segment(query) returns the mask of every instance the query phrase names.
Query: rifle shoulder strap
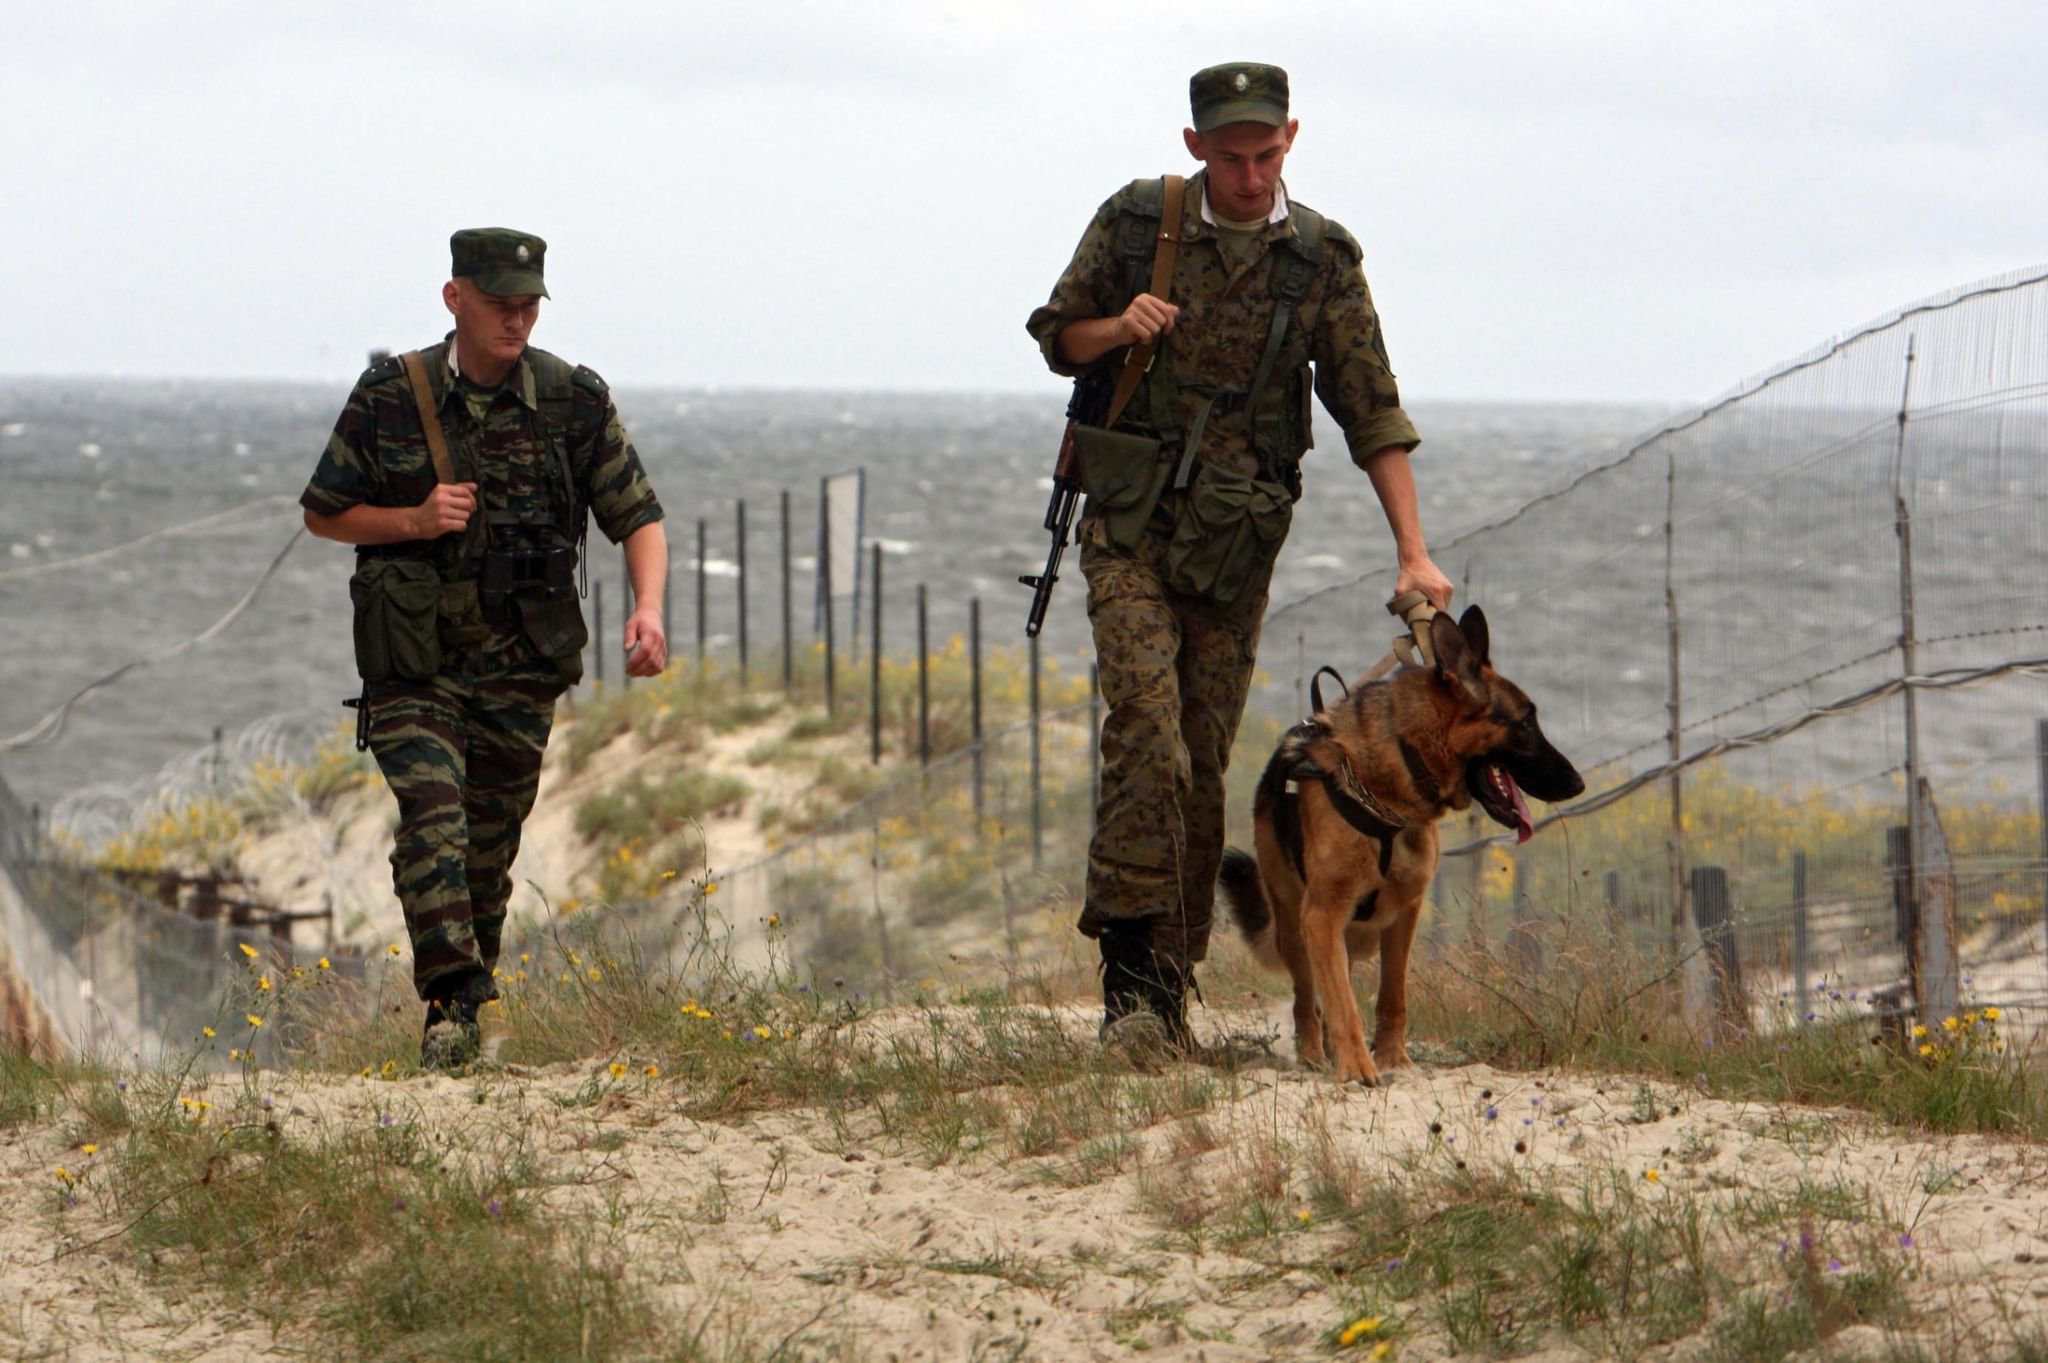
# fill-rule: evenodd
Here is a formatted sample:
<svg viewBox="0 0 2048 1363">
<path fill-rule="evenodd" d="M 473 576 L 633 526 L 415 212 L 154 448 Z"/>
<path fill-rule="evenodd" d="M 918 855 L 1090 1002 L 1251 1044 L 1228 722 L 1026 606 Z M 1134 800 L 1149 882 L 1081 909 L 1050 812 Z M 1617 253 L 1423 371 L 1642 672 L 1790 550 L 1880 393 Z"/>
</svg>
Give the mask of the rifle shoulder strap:
<svg viewBox="0 0 2048 1363">
<path fill-rule="evenodd" d="M 1148 292 L 1164 301 L 1169 301 L 1178 247 L 1182 238 L 1182 214 L 1185 180 L 1179 175 L 1167 175 L 1163 179 L 1164 199 Z M 1103 425 L 1106 429 L 1114 427 L 1152 363 L 1157 348 L 1152 342 L 1129 347 Z"/>
<path fill-rule="evenodd" d="M 425 364 L 420 351 L 408 351 L 399 357 L 408 378 L 438 481 L 445 483 L 456 482 L 448 447 L 438 416 Z"/>
</svg>

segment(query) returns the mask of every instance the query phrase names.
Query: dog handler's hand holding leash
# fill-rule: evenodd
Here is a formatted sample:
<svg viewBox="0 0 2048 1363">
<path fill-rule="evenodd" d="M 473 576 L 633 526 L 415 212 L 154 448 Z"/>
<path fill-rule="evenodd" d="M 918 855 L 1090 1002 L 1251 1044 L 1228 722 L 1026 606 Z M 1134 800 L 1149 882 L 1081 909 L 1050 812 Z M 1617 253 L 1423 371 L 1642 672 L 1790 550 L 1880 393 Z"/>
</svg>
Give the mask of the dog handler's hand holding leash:
<svg viewBox="0 0 2048 1363">
<path fill-rule="evenodd" d="M 1362 682 L 1378 681 L 1401 663 L 1415 668 L 1434 666 L 1433 647 L 1430 640 L 1429 623 L 1438 612 L 1421 590 L 1412 589 L 1398 595 L 1388 603 L 1387 609 L 1409 626 L 1410 632 L 1394 637 L 1388 653 L 1361 678 Z M 1324 709 L 1320 682 L 1326 673 L 1336 681 L 1341 693 L 1348 695 L 1349 685 L 1335 668 L 1325 666 L 1318 669 L 1310 684 L 1311 716 Z"/>
</svg>

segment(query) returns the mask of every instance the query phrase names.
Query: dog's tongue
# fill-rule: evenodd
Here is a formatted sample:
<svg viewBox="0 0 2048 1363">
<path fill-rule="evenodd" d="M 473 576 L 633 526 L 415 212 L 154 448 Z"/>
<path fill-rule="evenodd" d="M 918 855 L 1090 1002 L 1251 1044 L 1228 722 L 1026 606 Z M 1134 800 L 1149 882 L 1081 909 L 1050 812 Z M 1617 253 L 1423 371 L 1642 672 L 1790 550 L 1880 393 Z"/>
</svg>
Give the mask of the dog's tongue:
<svg viewBox="0 0 2048 1363">
<path fill-rule="evenodd" d="M 1534 835 L 1533 819 L 1523 796 L 1517 784 L 1504 766 L 1492 763 L 1489 767 L 1489 775 L 1495 782 L 1498 789 L 1509 798 L 1515 818 L 1518 844 L 1527 842 Z"/>
</svg>

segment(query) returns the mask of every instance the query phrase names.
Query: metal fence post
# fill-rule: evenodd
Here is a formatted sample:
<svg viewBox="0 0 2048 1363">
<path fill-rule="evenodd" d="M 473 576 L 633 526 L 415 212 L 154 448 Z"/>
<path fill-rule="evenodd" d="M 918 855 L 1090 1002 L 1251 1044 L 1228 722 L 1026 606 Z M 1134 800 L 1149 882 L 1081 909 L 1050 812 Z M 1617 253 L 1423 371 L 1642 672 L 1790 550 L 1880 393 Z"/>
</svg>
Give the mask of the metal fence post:
<svg viewBox="0 0 2048 1363">
<path fill-rule="evenodd" d="M 928 767 L 931 759 L 929 712 L 929 651 L 926 583 L 919 582 L 916 593 L 918 664 L 918 699 L 919 753 L 921 766 Z"/>
<path fill-rule="evenodd" d="M 747 520 L 745 499 L 739 499 L 736 504 L 736 542 L 737 598 L 736 633 L 737 642 L 739 683 L 742 691 L 746 688 L 748 668 L 748 617 L 746 539 Z"/>
<path fill-rule="evenodd" d="M 1905 959 L 1906 972 L 1916 1011 L 1925 1003 L 1921 974 L 1918 902 L 1913 889 L 1915 876 L 1914 843 L 1911 826 L 1891 826 L 1886 829 L 1884 864 L 1891 888 L 1894 911 L 1894 933 Z"/>
<path fill-rule="evenodd" d="M 881 542 L 877 540 L 872 547 L 872 574 L 873 596 L 871 616 L 870 683 L 870 712 L 871 762 L 879 764 L 881 756 L 882 685 L 883 566 Z"/>
<path fill-rule="evenodd" d="M 978 828 L 984 812 L 984 775 L 983 714 L 980 603 L 978 597 L 969 601 L 970 715 L 972 754 L 973 803 Z M 2048 755 L 2044 755 L 2044 782 L 2048 782 Z M 2048 721 L 2044 721 L 2044 743 L 2048 743 Z M 2044 794 L 2048 794 L 2048 784 L 2044 784 Z"/>
<path fill-rule="evenodd" d="M 1040 640 L 1035 634 L 1029 641 L 1030 770 L 1032 845 L 1032 863 L 1034 872 L 1040 871 L 1042 864 L 1043 809 L 1041 773 L 1042 747 L 1040 667 Z"/>
<path fill-rule="evenodd" d="M 1717 1005 L 1716 1011 L 1723 1024 L 1745 1029 L 1749 1022 L 1747 1001 L 1743 988 L 1739 951 L 1732 920 L 1728 881 L 1725 868 L 1709 865 L 1692 867 L 1689 875 L 1693 916 L 1713 969 L 1712 976 Z"/>
<path fill-rule="evenodd" d="M 1917 870 L 1927 862 L 1926 849 L 1919 845 L 1924 814 L 1921 793 L 1916 691 L 1909 681 L 1918 675 L 1911 514 L 1906 489 L 1907 436 L 1911 387 L 1916 354 L 1916 336 L 1909 332 L 1899 410 L 1896 417 L 1897 433 L 1894 464 L 1895 531 L 1898 542 L 1898 559 L 1901 669 L 1909 684 L 1902 688 L 1904 761 L 1907 792 L 1905 863 L 1909 871 L 1900 887 L 1906 900 L 1903 910 L 1910 918 L 1912 935 L 1910 957 L 1915 1003 L 1924 1011 L 1929 1003 L 1920 974 L 1920 889 Z"/>
<path fill-rule="evenodd" d="M 817 574 L 823 602 L 824 640 L 823 676 L 826 708 L 829 716 L 836 712 L 836 648 L 830 551 L 822 551 L 818 557 Z"/>
<path fill-rule="evenodd" d="M 705 661 L 707 642 L 707 522 L 700 518 L 696 523 L 697 570 L 696 579 L 696 657 L 700 665 Z"/>
<path fill-rule="evenodd" d="M 793 689 L 793 658 L 791 556 L 791 512 L 789 492 L 785 489 L 780 492 L 781 616 L 783 684 L 786 695 Z"/>
<path fill-rule="evenodd" d="M 2048 928 L 2048 719 L 2036 719 L 2037 770 L 2039 809 L 2041 820 L 2041 859 L 2038 878 L 2041 910 L 2043 914 L 2044 928 Z"/>
<path fill-rule="evenodd" d="M 1808 859 L 1805 851 L 1794 851 L 1792 855 L 1792 894 L 1791 905 L 1795 1001 L 1796 1017 L 1803 1026 L 1810 1012 L 1810 968 L 1808 906 Z"/>
</svg>

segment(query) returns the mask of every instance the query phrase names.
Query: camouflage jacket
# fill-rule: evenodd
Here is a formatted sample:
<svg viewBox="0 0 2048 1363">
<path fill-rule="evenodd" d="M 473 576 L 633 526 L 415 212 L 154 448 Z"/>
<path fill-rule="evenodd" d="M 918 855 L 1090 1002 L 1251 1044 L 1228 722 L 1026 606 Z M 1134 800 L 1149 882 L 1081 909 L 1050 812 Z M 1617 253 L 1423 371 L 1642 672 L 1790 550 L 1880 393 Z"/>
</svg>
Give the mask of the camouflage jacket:
<svg viewBox="0 0 2048 1363">
<path fill-rule="evenodd" d="M 478 484 L 480 506 L 469 533 L 370 550 L 431 556 L 449 580 L 475 571 L 483 539 L 514 521 L 533 526 L 556 525 L 572 542 L 582 534 L 584 508 L 613 543 L 664 515 L 601 377 L 530 346 L 478 418 L 448 360 L 449 339 L 422 350 L 456 478 Z M 438 481 L 408 378 L 395 356 L 372 366 L 357 380 L 300 503 L 317 515 L 335 515 L 361 504 L 385 507 L 418 506 Z M 549 457 L 549 402 L 566 409 L 566 421 L 555 417 L 575 487 L 575 507 L 567 507 L 557 462 Z M 517 649 L 509 629 L 496 643 Z"/>
<path fill-rule="evenodd" d="M 1119 425 L 1176 439 L 1191 428 L 1210 392 L 1249 387 L 1267 343 L 1275 309 L 1276 255 L 1297 250 L 1300 204 L 1266 230 L 1250 260 L 1236 265 L 1221 247 L 1216 228 L 1202 217 L 1204 175 L 1196 174 L 1186 182 L 1180 246 L 1168 300 L 1181 309 L 1175 326 Z M 1279 441 L 1295 457 L 1312 443 L 1309 432 L 1311 369 L 1313 390 L 1342 428 L 1355 463 L 1388 446 L 1414 447 L 1421 438 L 1403 410 L 1362 266 L 1361 246 L 1340 225 L 1326 219 L 1325 239 L 1311 279 L 1267 385 L 1300 428 Z M 1055 347 L 1058 332 L 1075 320 L 1118 315 L 1149 277 L 1149 260 L 1137 278 L 1119 247 L 1123 225 L 1149 182 L 1136 181 L 1101 205 L 1046 304 L 1033 312 L 1026 324 L 1053 372 L 1072 377 L 1085 371 L 1058 358 Z M 1200 460 L 1255 475 L 1261 464 L 1251 413 L 1224 403 L 1211 410 L 1199 444 Z M 1124 362 L 1121 347 L 1094 362 L 1112 377 Z"/>
</svg>

